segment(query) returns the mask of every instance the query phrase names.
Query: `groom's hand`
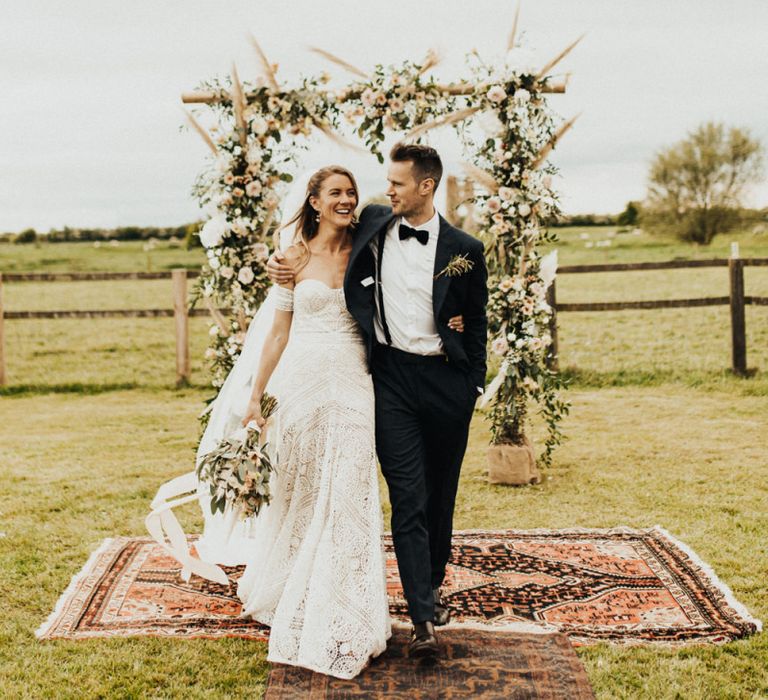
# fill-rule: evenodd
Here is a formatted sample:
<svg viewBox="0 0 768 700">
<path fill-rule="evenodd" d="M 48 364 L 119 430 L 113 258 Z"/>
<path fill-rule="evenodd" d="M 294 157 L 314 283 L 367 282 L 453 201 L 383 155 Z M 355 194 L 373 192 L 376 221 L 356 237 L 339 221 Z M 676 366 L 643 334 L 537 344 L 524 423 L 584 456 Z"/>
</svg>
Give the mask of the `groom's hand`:
<svg viewBox="0 0 768 700">
<path fill-rule="evenodd" d="M 285 255 L 280 251 L 275 251 L 269 259 L 266 267 L 268 276 L 273 283 L 278 284 L 286 284 L 294 280 L 295 274 L 291 266 L 285 265 Z"/>
</svg>

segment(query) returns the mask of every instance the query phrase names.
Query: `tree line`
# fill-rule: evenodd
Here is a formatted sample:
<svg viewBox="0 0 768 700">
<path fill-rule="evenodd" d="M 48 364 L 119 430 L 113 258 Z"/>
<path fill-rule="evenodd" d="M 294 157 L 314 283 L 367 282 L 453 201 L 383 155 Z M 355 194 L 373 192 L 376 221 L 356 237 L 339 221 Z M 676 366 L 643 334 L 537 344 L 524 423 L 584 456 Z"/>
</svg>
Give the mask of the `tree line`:
<svg viewBox="0 0 768 700">
<path fill-rule="evenodd" d="M 35 243 L 41 241 L 53 243 L 91 241 L 111 241 L 170 240 L 175 239 L 185 244 L 187 248 L 201 246 L 198 233 L 203 222 L 195 222 L 173 227 L 149 227 L 129 226 L 113 228 L 88 228 L 66 227 L 59 229 L 51 229 L 46 233 L 40 233 L 32 227 L 18 233 L 6 233 L 0 234 L 0 242 L 23 244 Z"/>
</svg>

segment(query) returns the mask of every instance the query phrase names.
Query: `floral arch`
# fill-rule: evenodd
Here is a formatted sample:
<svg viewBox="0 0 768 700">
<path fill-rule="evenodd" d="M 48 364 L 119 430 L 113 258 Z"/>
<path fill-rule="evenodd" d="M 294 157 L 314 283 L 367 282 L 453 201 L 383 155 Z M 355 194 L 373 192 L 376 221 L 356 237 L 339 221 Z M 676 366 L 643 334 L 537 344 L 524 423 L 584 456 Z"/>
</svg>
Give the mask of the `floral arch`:
<svg viewBox="0 0 768 700">
<path fill-rule="evenodd" d="M 226 81 L 212 80 L 181 97 L 186 104 L 204 104 L 214 124 L 207 129 L 190 113 L 190 123 L 206 142 L 213 156 L 195 183 L 194 193 L 210 217 L 199 233 L 208 256 L 192 298 L 206 302 L 214 318 L 209 349 L 214 387 L 220 387 L 239 352 L 247 325 L 265 297 L 270 284 L 265 271 L 283 183 L 291 181 L 298 154 L 306 144 L 306 136 L 316 129 L 342 144 L 341 130 L 351 130 L 382 163 L 380 148 L 388 130 L 416 142 L 433 128 L 452 126 L 462 141 L 469 175 L 476 184 L 475 198 L 479 236 L 485 243 L 489 275 L 489 339 L 492 355 L 498 358 L 499 371 L 491 386 L 490 416 L 493 444 L 522 444 L 531 400 L 536 402 L 549 430 L 540 460 L 547 465 L 560 438 L 559 422 L 569 407 L 560 397 L 564 381 L 546 362 L 551 312 L 544 293 L 555 271 L 542 269 L 537 244 L 556 239 L 544 224 L 559 214 L 558 198 L 551 185 L 555 169 L 545 158 L 573 120 L 559 126 L 543 95 L 565 91 L 565 83 L 553 83 L 550 71 L 576 44 L 577 40 L 541 69 L 512 63 L 517 53 L 514 27 L 508 43 L 507 61 L 501 65 L 487 65 L 475 53 L 468 55 L 469 79 L 443 85 L 429 74 L 438 61 L 431 51 L 423 61 L 385 67 L 378 64 L 369 75 L 319 48 L 313 50 L 356 76 L 342 89 L 330 89 L 328 73 L 306 78 L 293 86 L 281 85 L 256 40 L 252 40 L 264 74 L 252 84 L 241 82 L 235 67 Z M 478 138 L 468 126 L 471 119 L 480 120 L 486 136 Z M 219 305 L 232 309 L 228 318 L 216 310 Z"/>
</svg>

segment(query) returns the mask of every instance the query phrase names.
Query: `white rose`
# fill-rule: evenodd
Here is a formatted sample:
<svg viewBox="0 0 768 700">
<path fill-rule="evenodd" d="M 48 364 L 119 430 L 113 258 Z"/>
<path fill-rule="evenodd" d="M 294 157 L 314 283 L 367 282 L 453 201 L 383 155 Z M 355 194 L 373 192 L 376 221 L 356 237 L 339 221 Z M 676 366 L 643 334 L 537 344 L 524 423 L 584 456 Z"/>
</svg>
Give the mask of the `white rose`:
<svg viewBox="0 0 768 700">
<path fill-rule="evenodd" d="M 513 199 L 515 192 L 514 188 L 503 186 L 499 188 L 498 193 L 499 198 L 504 201 L 509 201 Z"/>
<path fill-rule="evenodd" d="M 504 100 L 507 96 L 507 94 L 503 88 L 499 85 L 494 85 L 488 90 L 487 95 L 488 99 L 494 103 L 498 103 Z"/>
<path fill-rule="evenodd" d="M 216 259 L 215 257 L 209 259 L 209 267 L 213 270 L 218 270 L 221 265 L 220 266 L 220 262 L 217 257 Z"/>
<path fill-rule="evenodd" d="M 487 202 L 487 207 L 490 212 L 494 213 L 499 211 L 501 207 L 500 200 L 496 197 L 490 197 Z"/>
<path fill-rule="evenodd" d="M 502 337 L 500 338 L 496 338 L 492 343 L 491 348 L 492 352 L 498 356 L 503 356 L 509 350 L 509 345 L 506 338 Z"/>
<path fill-rule="evenodd" d="M 259 136 L 264 135 L 268 128 L 267 122 L 264 118 L 260 116 L 256 116 L 251 122 L 251 131 L 255 134 Z"/>
<path fill-rule="evenodd" d="M 253 247 L 253 251 L 257 261 L 262 262 L 266 261 L 269 256 L 269 249 L 267 245 L 263 243 L 256 243 Z"/>
<path fill-rule="evenodd" d="M 222 278 L 227 279 L 231 279 L 234 275 L 234 269 L 229 266 L 225 266 L 220 269 L 219 273 Z"/>
<path fill-rule="evenodd" d="M 199 236 L 202 243 L 206 248 L 211 248 L 219 245 L 222 241 L 225 235 L 229 229 L 229 225 L 225 217 L 220 214 L 211 218 L 203 227 L 200 232 Z"/>
<path fill-rule="evenodd" d="M 252 269 L 249 265 L 245 267 L 241 268 L 238 274 L 238 281 L 242 284 L 246 285 L 251 283 L 254 278 L 254 274 Z"/>
<path fill-rule="evenodd" d="M 363 106 L 367 107 L 371 107 L 374 103 L 376 99 L 376 95 L 371 88 L 366 88 L 361 95 L 360 99 Z"/>
<path fill-rule="evenodd" d="M 261 192 L 262 188 L 261 182 L 257 180 L 253 180 L 247 184 L 245 188 L 245 193 L 250 197 L 255 197 Z"/>
<path fill-rule="evenodd" d="M 489 136 L 492 137 L 498 136 L 504 129 L 504 125 L 498 117 L 495 110 L 485 110 L 477 114 L 476 121 L 484 132 Z"/>
<path fill-rule="evenodd" d="M 523 203 L 518 206 L 518 212 L 520 216 L 524 218 L 531 214 L 531 209 L 529 205 L 525 203 Z"/>
<path fill-rule="evenodd" d="M 514 93 L 514 99 L 517 104 L 522 105 L 526 104 L 531 98 L 530 92 L 523 88 L 521 88 Z"/>
<path fill-rule="evenodd" d="M 246 162 L 250 165 L 254 165 L 260 163 L 262 159 L 262 152 L 260 148 L 254 144 L 250 146 L 246 154 Z"/>
</svg>

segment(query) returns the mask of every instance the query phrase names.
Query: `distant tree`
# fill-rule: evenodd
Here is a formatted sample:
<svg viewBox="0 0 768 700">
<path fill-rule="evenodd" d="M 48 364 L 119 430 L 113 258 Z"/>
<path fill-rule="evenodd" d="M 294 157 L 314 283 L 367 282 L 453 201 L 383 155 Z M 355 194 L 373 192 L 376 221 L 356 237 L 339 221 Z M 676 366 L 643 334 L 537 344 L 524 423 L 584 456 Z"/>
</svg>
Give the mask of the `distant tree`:
<svg viewBox="0 0 768 700">
<path fill-rule="evenodd" d="M 184 240 L 186 249 L 190 250 L 194 248 L 201 248 L 203 247 L 199 237 L 199 232 L 203 223 L 199 222 L 187 224 L 184 228 Z"/>
<path fill-rule="evenodd" d="M 638 224 L 640 213 L 640 208 L 639 203 L 631 201 L 627 203 L 625 210 L 617 217 L 616 223 L 620 226 L 634 226 Z"/>
<path fill-rule="evenodd" d="M 722 123 L 705 123 L 686 138 L 656 155 L 650 167 L 646 213 L 643 225 L 650 229 L 670 232 L 684 240 L 708 245 L 716 235 L 730 229 L 738 223 L 741 201 L 747 187 L 761 178 L 763 171 L 763 146 L 745 130 L 733 127 L 728 132 Z"/>
<path fill-rule="evenodd" d="M 30 228 L 21 232 L 14 237 L 14 243 L 21 244 L 25 244 L 32 243 L 36 242 L 37 238 L 37 233 L 34 228 Z"/>
</svg>

